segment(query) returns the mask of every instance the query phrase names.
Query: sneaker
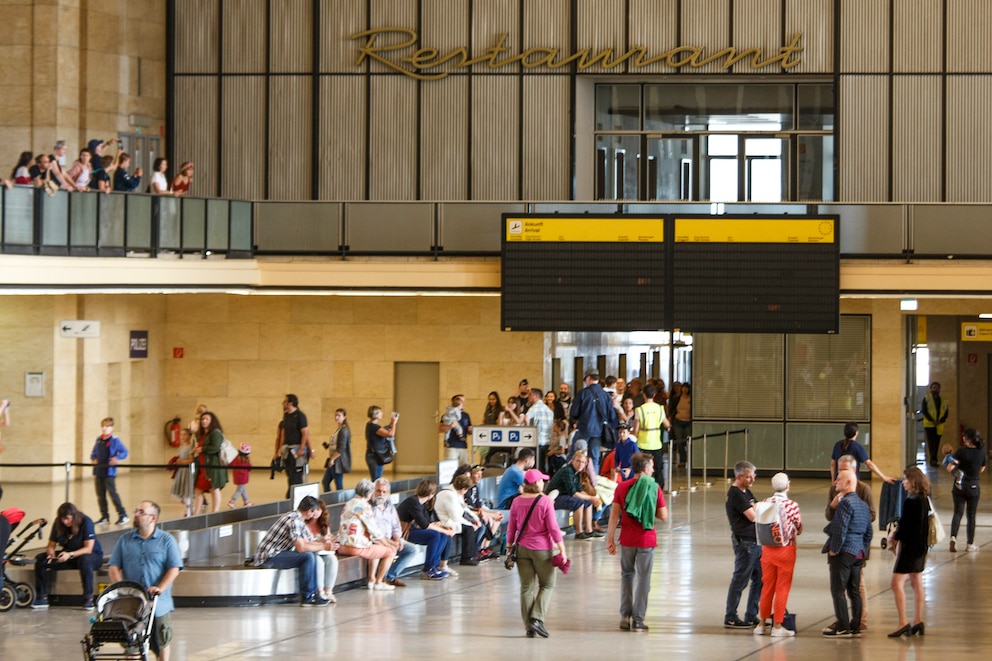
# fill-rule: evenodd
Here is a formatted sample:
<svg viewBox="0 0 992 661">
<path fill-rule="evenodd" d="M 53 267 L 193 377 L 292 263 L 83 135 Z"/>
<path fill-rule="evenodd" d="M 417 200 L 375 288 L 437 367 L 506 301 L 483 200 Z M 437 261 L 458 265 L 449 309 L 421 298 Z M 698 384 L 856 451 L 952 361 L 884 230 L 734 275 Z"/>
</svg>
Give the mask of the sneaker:
<svg viewBox="0 0 992 661">
<path fill-rule="evenodd" d="M 621 620 L 619 624 L 619 629 L 623 631 L 631 631 L 631 621 L 630 617 L 624 616 Z"/>
<path fill-rule="evenodd" d="M 824 630 L 822 634 L 824 637 L 841 638 L 851 638 L 852 634 L 850 630 L 836 628 L 838 629 Z"/>
<path fill-rule="evenodd" d="M 449 565 L 442 569 L 438 568 L 441 573 L 445 573 L 448 576 L 454 578 L 458 578 L 459 573 L 455 570 Z"/>
<path fill-rule="evenodd" d="M 301 607 L 316 607 L 325 606 L 330 602 L 315 593 L 310 595 L 301 602 Z"/>
<path fill-rule="evenodd" d="M 108 516 L 104 515 L 98 520 L 94 522 L 95 525 L 108 524 L 109 520 Z"/>
<path fill-rule="evenodd" d="M 254 505 L 255 504 L 251 501 L 247 501 L 246 503 L 245 501 L 244 507 L 250 507 Z"/>
<path fill-rule="evenodd" d="M 575 540 L 587 540 L 592 538 L 592 534 L 590 533 L 589 533 L 580 532 L 575 534 Z"/>
<path fill-rule="evenodd" d="M 639 632 L 643 633 L 649 631 L 649 627 L 640 621 L 634 620 L 631 625 L 631 632 Z"/>
<path fill-rule="evenodd" d="M 369 581 L 367 584 L 367 589 L 372 592 L 375 588 L 375 584 L 376 585 L 374 581 Z"/>
<path fill-rule="evenodd" d="M 121 515 L 116 521 L 116 525 L 123 525 L 129 522 L 129 518 L 125 515 Z"/>
<path fill-rule="evenodd" d="M 859 629 L 854 629 L 850 631 L 852 639 L 853 638 L 860 638 L 862 637 L 862 633 Z"/>
<path fill-rule="evenodd" d="M 760 623 L 753 628 L 753 634 L 758 635 L 764 635 L 766 631 L 766 629 L 764 625 Z"/>
<path fill-rule="evenodd" d="M 771 630 L 770 637 L 791 637 L 795 636 L 795 632 L 791 630 L 787 629 L 783 627 L 776 627 Z"/>
<path fill-rule="evenodd" d="M 588 533 L 589 537 L 594 538 L 601 538 L 605 537 L 605 533 L 595 530 L 590 533 Z"/>
<path fill-rule="evenodd" d="M 480 564 L 480 560 L 476 558 L 465 560 L 460 561 L 460 565 L 465 566 L 477 566 Z"/>
<path fill-rule="evenodd" d="M 949 550 L 952 554 L 956 552 L 956 539 L 953 535 L 950 538 Z"/>
<path fill-rule="evenodd" d="M 979 547 L 977 545 L 973 544 L 968 544 L 966 548 L 967 553 L 968 552 L 975 552 L 979 551 Z"/>
<path fill-rule="evenodd" d="M 228 508 L 230 509 L 234 509 L 236 505 L 236 501 L 234 500 L 229 500 L 227 504 Z"/>
<path fill-rule="evenodd" d="M 752 629 L 753 625 L 749 624 L 746 622 L 736 619 L 731 620 L 725 620 L 723 627 L 729 629 Z"/>
<path fill-rule="evenodd" d="M 836 630 L 838 623 L 835 621 L 830 625 L 822 629 L 821 633 L 826 634 L 829 632 Z"/>
<path fill-rule="evenodd" d="M 382 583 L 376 583 L 374 587 L 374 591 L 395 591 L 395 586 L 384 582 Z"/>
<path fill-rule="evenodd" d="M 86 611 L 91 611 L 95 609 L 95 601 L 92 596 L 86 598 L 83 603 L 82 609 Z"/>
<path fill-rule="evenodd" d="M 47 597 L 37 597 L 31 605 L 31 609 L 46 609 L 50 606 Z"/>
<path fill-rule="evenodd" d="M 443 580 L 449 577 L 449 573 L 446 571 L 444 571 L 437 568 L 432 568 L 422 573 L 421 578 L 424 580 Z"/>
</svg>

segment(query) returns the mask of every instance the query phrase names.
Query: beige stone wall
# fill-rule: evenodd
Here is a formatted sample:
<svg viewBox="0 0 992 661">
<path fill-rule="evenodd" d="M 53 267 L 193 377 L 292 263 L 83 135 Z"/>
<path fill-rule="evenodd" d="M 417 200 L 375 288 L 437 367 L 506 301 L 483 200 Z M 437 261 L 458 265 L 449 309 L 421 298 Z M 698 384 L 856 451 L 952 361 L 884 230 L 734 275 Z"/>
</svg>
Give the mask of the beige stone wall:
<svg viewBox="0 0 992 661">
<path fill-rule="evenodd" d="M 166 1 L 88 0 L 4 0 L 0 5 L 4 25 L 0 33 L 0 173 L 6 178 L 21 151 L 49 152 L 56 139 L 67 140 L 69 164 L 89 138 L 107 139 L 119 132 L 135 133 L 137 128 L 129 123 L 129 115 L 143 115 L 153 120 L 141 126 L 142 132 L 158 134 L 165 121 Z"/>
<path fill-rule="evenodd" d="M 0 390 L 14 402 L 12 428 L 4 431 L 4 462 L 87 460 L 102 417 L 115 417 L 118 432 L 131 450 L 131 463 L 162 463 L 175 452 L 165 444 L 163 425 L 176 414 L 188 422 L 197 403 L 206 403 L 220 417 L 229 438 L 261 448 L 256 464 L 268 462 L 285 392 L 297 393 L 317 444 L 332 432 L 334 408 L 348 408 L 353 432 L 357 437 L 355 459 L 360 468 L 366 407 L 376 403 L 389 412 L 394 406 L 394 362 L 435 362 L 439 364 L 438 408 L 442 409 L 453 392 L 467 394 L 467 409 L 474 419 L 481 417 L 489 390 L 509 393 L 523 376 L 538 384 L 546 358 L 542 333 L 501 333 L 498 297 L 244 296 L 217 294 L 148 295 L 0 296 L 0 346 L 13 349 L 3 365 Z M 57 322 L 67 319 L 98 320 L 102 336 L 96 340 L 59 338 Z M 49 388 L 45 400 L 24 400 L 23 371 L 45 371 Z M 62 479 L 62 469 L 0 469 L 0 480 Z M 132 360 L 128 356 L 129 330 L 149 331 L 149 358 Z M 183 358 L 173 358 L 173 348 L 183 348 Z"/>
</svg>

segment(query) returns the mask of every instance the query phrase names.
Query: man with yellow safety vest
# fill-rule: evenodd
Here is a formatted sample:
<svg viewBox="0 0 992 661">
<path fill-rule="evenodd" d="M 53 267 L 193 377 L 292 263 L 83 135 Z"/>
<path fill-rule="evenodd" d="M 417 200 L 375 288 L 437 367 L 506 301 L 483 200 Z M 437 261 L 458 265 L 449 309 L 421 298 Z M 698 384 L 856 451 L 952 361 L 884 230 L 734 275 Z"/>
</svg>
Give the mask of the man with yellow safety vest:
<svg viewBox="0 0 992 661">
<path fill-rule="evenodd" d="M 637 445 L 641 452 L 646 453 L 652 456 L 656 467 L 661 468 L 656 475 L 657 482 L 664 488 L 667 471 L 667 459 L 662 438 L 662 429 L 670 430 L 671 426 L 665 413 L 664 407 L 654 401 L 656 390 L 655 386 L 649 385 L 644 388 L 645 402 L 635 409 Z"/>
<path fill-rule="evenodd" d="M 938 457 L 939 446 L 944 426 L 948 416 L 948 404 L 946 399 L 940 396 L 941 385 L 936 381 L 930 384 L 929 392 L 924 397 L 920 407 L 924 420 L 924 427 L 929 457 L 929 465 L 938 466 L 940 461 Z"/>
</svg>

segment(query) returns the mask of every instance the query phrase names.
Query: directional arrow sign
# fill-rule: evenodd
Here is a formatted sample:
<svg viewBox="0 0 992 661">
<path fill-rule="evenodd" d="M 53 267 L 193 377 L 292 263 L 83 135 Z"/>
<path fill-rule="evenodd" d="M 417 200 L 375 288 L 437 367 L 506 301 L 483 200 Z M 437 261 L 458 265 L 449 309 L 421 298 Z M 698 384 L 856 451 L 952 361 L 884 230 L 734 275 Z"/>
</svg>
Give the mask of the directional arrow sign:
<svg viewBox="0 0 992 661">
<path fill-rule="evenodd" d="M 101 329 L 99 321 L 85 320 L 64 320 L 59 323 L 59 328 L 60 336 L 64 338 L 96 338 L 100 337 Z"/>
</svg>

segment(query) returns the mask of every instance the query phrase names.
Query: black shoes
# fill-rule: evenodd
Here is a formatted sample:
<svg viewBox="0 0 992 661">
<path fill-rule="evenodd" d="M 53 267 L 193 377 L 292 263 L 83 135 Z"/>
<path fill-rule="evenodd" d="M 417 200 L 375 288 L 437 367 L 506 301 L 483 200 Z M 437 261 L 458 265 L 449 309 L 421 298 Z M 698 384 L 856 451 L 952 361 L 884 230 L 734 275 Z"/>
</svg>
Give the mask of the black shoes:
<svg viewBox="0 0 992 661">
<path fill-rule="evenodd" d="M 643 621 L 634 620 L 631 626 L 631 631 L 644 633 L 649 631 L 649 627 L 642 622 Z"/>
<path fill-rule="evenodd" d="M 619 625 L 619 629 L 623 631 L 631 631 L 631 618 L 627 616 L 623 616 L 621 620 Z"/>
<path fill-rule="evenodd" d="M 899 637 L 912 635 L 913 628 L 909 623 L 899 629 L 888 634 L 888 638 L 899 638 Z"/>
<path fill-rule="evenodd" d="M 96 525 L 106 524 L 110 522 L 108 516 L 103 516 L 98 520 L 93 523 Z"/>
<path fill-rule="evenodd" d="M 822 633 L 823 637 L 834 638 L 851 638 L 853 633 L 849 630 L 843 629 L 838 628 L 834 629 L 824 629 Z"/>
<path fill-rule="evenodd" d="M 531 631 L 544 638 L 548 638 L 549 634 L 544 625 L 542 621 L 537 619 L 531 619 L 530 624 Z"/>
<path fill-rule="evenodd" d="M 920 623 L 912 625 L 910 635 L 918 635 L 922 636 L 925 635 L 925 623 L 921 622 Z"/>
<path fill-rule="evenodd" d="M 732 620 L 726 620 L 724 623 L 724 628 L 731 629 L 738 629 L 745 630 L 743 629 L 753 630 L 757 623 L 749 623 L 738 619 Z"/>
</svg>

